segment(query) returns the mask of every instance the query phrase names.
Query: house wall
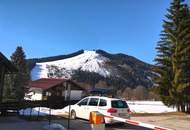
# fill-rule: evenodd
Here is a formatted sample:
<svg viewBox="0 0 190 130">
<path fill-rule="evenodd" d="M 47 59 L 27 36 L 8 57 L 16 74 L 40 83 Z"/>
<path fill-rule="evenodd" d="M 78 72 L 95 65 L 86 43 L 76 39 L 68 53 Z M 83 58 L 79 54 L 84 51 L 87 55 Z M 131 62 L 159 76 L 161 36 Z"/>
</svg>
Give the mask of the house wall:
<svg viewBox="0 0 190 130">
<path fill-rule="evenodd" d="M 84 91 L 80 89 L 79 88 L 76 84 L 74 84 L 71 82 L 64 82 L 64 83 L 57 85 L 48 89 L 42 90 L 44 89 L 38 88 L 30 88 L 30 90 L 29 91 L 34 93 L 30 93 L 33 94 L 29 96 L 30 98 L 30 100 L 47 100 L 49 97 L 49 99 L 53 97 L 55 98 L 56 97 L 60 97 L 57 99 L 64 100 L 64 99 L 67 100 L 70 98 L 68 98 L 69 94 L 68 94 L 67 90 L 70 90 L 71 88 L 71 93 L 70 100 L 80 100 L 84 95 Z"/>
<path fill-rule="evenodd" d="M 32 92 L 28 93 L 25 99 L 32 100 L 42 100 L 43 96 L 42 91 L 40 90 L 32 90 Z M 83 96 L 83 91 L 81 90 L 71 90 L 71 95 L 70 100 L 80 100 Z M 65 98 L 67 101 L 68 98 L 67 91 L 65 91 Z"/>
</svg>

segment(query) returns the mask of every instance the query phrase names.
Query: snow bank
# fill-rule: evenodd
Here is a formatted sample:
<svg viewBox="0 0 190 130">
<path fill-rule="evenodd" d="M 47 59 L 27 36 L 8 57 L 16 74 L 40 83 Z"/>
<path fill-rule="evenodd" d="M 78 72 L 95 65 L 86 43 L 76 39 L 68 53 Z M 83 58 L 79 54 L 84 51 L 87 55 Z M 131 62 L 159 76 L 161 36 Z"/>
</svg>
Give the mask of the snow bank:
<svg viewBox="0 0 190 130">
<path fill-rule="evenodd" d="M 176 108 L 168 107 L 164 105 L 161 101 L 127 101 L 128 104 L 130 108 L 131 112 L 136 113 L 162 113 L 171 112 L 175 112 L 177 111 Z"/>
<path fill-rule="evenodd" d="M 177 110 L 176 108 L 168 107 L 164 105 L 161 101 L 127 101 L 128 104 L 131 111 L 131 112 L 136 113 L 161 113 L 172 112 L 176 112 Z M 50 109 L 45 107 L 38 107 L 34 108 L 28 108 L 23 110 L 23 109 L 18 112 L 20 113 L 18 114 L 27 116 L 32 115 L 37 116 L 39 112 L 40 117 L 41 116 L 49 115 Z M 62 109 L 51 109 L 51 115 L 63 115 L 68 113 L 69 109 L 68 105 L 67 107 L 66 107 Z"/>
<path fill-rule="evenodd" d="M 30 116 L 30 115 L 35 116 L 37 116 L 39 113 L 40 116 L 44 116 L 49 115 L 50 112 L 52 116 L 53 115 L 60 115 L 65 113 L 63 109 L 53 109 L 49 110 L 51 109 L 44 107 L 34 107 L 36 108 L 31 108 L 23 109 L 19 111 L 19 115 Z"/>
</svg>

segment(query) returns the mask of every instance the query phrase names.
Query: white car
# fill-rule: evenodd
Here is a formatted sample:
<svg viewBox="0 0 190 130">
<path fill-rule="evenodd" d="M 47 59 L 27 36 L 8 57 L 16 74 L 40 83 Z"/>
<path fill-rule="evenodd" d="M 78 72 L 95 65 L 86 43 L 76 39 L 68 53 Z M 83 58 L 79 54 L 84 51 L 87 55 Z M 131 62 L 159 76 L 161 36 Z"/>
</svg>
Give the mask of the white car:
<svg viewBox="0 0 190 130">
<path fill-rule="evenodd" d="M 112 116 L 120 117 L 128 119 L 130 118 L 130 110 L 126 102 L 126 101 L 119 99 L 115 98 L 111 98 L 98 96 L 90 96 L 84 98 L 74 105 L 71 105 L 71 115 L 70 115 L 72 119 L 79 118 L 85 119 L 89 120 L 90 112 L 95 111 L 97 111 L 105 115 L 104 119 L 105 123 L 114 123 L 119 121 L 116 121 L 111 118 L 109 118 L 110 114 Z M 68 113 L 68 105 L 66 108 Z"/>
</svg>

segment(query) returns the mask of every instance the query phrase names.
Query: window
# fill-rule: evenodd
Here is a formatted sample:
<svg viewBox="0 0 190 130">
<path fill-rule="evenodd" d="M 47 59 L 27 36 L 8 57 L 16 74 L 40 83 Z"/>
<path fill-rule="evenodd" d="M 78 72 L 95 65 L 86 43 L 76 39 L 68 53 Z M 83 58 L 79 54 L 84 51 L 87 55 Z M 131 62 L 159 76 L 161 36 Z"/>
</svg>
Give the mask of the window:
<svg viewBox="0 0 190 130">
<path fill-rule="evenodd" d="M 46 96 L 51 96 L 51 92 L 46 92 Z"/>
<path fill-rule="evenodd" d="M 89 98 L 87 98 L 83 99 L 81 102 L 80 101 L 78 105 L 87 105 L 87 103 Z"/>
<path fill-rule="evenodd" d="M 89 106 L 97 106 L 98 104 L 99 99 L 97 98 L 90 98 Z"/>
<path fill-rule="evenodd" d="M 113 108 L 128 108 L 128 106 L 126 102 L 121 100 L 115 100 L 111 101 L 111 104 Z"/>
<path fill-rule="evenodd" d="M 100 99 L 99 107 L 100 106 L 107 106 L 107 101 L 103 99 Z"/>
</svg>

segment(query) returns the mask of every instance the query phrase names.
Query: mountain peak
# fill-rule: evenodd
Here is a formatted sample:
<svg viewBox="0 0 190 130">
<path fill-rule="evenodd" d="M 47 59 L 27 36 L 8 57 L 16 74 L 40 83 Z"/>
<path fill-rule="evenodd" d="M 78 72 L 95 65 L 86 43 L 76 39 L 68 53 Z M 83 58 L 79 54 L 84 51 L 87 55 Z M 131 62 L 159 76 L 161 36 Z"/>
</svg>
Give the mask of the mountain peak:
<svg viewBox="0 0 190 130">
<path fill-rule="evenodd" d="M 73 74 L 73 71 L 80 70 L 85 71 L 98 73 L 103 76 L 105 77 L 110 75 L 110 74 L 107 69 L 103 67 L 107 59 L 94 51 L 91 51 L 85 50 L 84 53 L 69 58 L 57 60 L 55 61 L 46 62 L 36 63 L 35 67 L 32 70 L 31 74 L 32 80 L 35 80 L 41 78 L 46 78 L 50 76 L 54 76 L 55 75 L 53 71 L 52 73 L 52 69 L 57 69 L 62 70 L 63 75 L 61 76 L 68 78 Z"/>
<path fill-rule="evenodd" d="M 119 53 L 117 54 L 111 54 L 103 50 L 80 50 L 80 51 L 67 55 L 63 55 L 45 58 L 33 59 L 29 59 L 28 62 L 29 66 L 31 66 L 31 76 L 33 81 L 40 78 L 71 78 L 77 81 L 82 82 L 87 82 L 91 84 L 95 82 L 103 81 L 107 84 L 113 86 L 125 87 L 127 86 L 132 87 L 139 86 L 144 86 L 149 87 L 153 86 L 152 78 L 155 76 L 152 72 L 152 68 L 153 66 L 137 59 L 135 57 Z"/>
</svg>

